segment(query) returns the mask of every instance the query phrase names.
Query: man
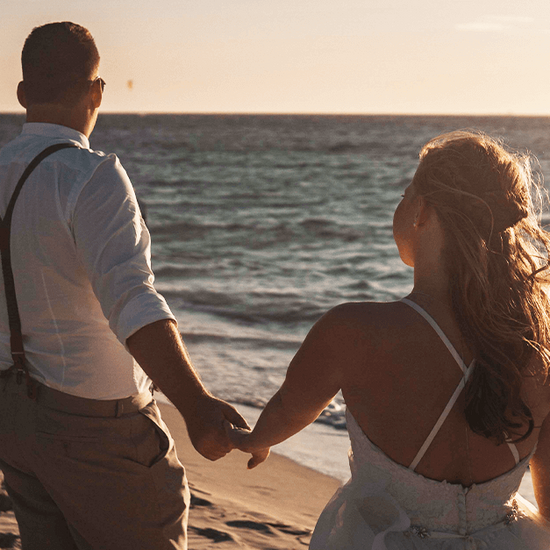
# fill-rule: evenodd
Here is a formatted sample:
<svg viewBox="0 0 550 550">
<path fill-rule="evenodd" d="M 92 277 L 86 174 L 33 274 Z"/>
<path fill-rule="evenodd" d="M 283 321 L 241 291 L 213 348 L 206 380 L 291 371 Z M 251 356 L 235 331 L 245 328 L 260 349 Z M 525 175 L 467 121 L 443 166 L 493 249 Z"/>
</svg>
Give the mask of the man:
<svg viewBox="0 0 550 550">
<path fill-rule="evenodd" d="M 77 146 L 58 150 L 42 160 L 27 178 L 14 206 L 9 242 L 15 292 L 22 331 L 22 353 L 9 345 L 18 339 L 8 317 L 3 276 L 0 302 L 0 463 L 20 528 L 23 549 L 186 549 L 186 534 L 189 494 L 184 470 L 177 458 L 173 443 L 150 392 L 151 379 L 175 405 L 184 417 L 193 446 L 204 456 L 215 461 L 232 449 L 223 427 L 224 420 L 246 428 L 246 423 L 234 408 L 209 394 L 193 369 L 170 309 L 154 288 L 150 262 L 150 241 L 129 178 L 116 157 L 90 150 L 88 138 L 94 128 L 105 85 L 98 72 L 99 56 L 92 35 L 82 27 L 65 21 L 35 28 L 26 40 L 22 55 L 23 80 L 18 87 L 18 99 L 28 115 L 21 135 L 0 150 L 0 214 L 4 215 L 19 178 L 34 158 L 51 144 L 68 143 Z M 2 241 L 2 256 L 6 259 L 6 241 Z"/>
</svg>

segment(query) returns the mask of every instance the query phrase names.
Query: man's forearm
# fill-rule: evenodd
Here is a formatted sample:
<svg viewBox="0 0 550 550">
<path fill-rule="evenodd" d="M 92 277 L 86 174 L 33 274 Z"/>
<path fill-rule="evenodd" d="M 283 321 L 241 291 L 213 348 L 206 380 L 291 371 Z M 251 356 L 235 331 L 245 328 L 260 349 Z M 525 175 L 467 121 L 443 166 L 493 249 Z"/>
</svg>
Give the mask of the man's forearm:
<svg viewBox="0 0 550 550">
<path fill-rule="evenodd" d="M 158 387 L 176 407 L 184 418 L 190 439 L 194 447 L 201 455 L 210 460 L 217 460 L 234 448 L 225 431 L 224 424 L 227 421 L 242 428 L 249 429 L 247 422 L 231 405 L 211 395 L 203 385 L 193 367 L 174 320 L 162 320 L 147 325 L 127 339 L 128 349 L 143 369 Z"/>
<path fill-rule="evenodd" d="M 191 361 L 174 321 L 167 319 L 149 324 L 139 330 L 127 339 L 127 345 L 130 352 L 146 373 L 156 385 L 176 407 L 186 420 L 196 413 L 196 407 L 198 400 L 208 394 L 192 365 Z"/>
</svg>

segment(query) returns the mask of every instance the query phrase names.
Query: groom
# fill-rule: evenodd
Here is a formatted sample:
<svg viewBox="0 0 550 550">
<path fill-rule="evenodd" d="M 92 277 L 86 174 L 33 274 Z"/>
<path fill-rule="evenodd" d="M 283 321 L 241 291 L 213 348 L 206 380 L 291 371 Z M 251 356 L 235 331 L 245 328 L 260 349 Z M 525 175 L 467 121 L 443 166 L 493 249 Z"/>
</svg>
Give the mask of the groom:
<svg viewBox="0 0 550 550">
<path fill-rule="evenodd" d="M 16 201 L 8 239 L 0 243 L 4 264 L 11 258 L 14 286 L 10 291 L 9 277 L 3 277 L 0 295 L 0 462 L 19 525 L 23 547 L 27 550 L 122 549 L 187 549 L 186 533 L 189 493 L 185 472 L 178 459 L 173 442 L 150 392 L 151 380 L 170 399 L 184 417 L 192 444 L 205 457 L 215 461 L 233 448 L 223 429 L 224 420 L 246 428 L 246 422 L 232 406 L 212 396 L 203 386 L 192 365 L 169 307 L 154 288 L 150 260 L 150 240 L 129 179 L 116 156 L 90 150 L 88 139 L 94 127 L 106 84 L 99 74 L 99 55 L 91 34 L 85 28 L 65 21 L 34 28 L 25 43 L 22 55 L 23 80 L 16 91 L 27 116 L 21 135 L 0 150 L 0 215 L 4 218 L 8 203 L 23 172 L 41 151 L 57 143 L 71 146 L 51 153 L 29 174 Z M 5 291 L 12 306 L 8 320 Z"/>
</svg>

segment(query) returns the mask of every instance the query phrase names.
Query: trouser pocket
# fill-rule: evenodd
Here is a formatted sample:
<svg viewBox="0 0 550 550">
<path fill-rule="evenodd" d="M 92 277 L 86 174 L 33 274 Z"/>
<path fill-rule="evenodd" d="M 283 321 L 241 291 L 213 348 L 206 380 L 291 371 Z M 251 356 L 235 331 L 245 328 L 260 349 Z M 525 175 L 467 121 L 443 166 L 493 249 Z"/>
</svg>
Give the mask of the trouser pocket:
<svg viewBox="0 0 550 550">
<path fill-rule="evenodd" d="M 140 457 L 140 462 L 145 466 L 151 468 L 165 458 L 173 446 L 173 440 L 167 428 L 160 415 L 160 412 L 154 400 L 138 412 L 142 420 L 143 430 L 134 434 L 134 441 Z"/>
</svg>

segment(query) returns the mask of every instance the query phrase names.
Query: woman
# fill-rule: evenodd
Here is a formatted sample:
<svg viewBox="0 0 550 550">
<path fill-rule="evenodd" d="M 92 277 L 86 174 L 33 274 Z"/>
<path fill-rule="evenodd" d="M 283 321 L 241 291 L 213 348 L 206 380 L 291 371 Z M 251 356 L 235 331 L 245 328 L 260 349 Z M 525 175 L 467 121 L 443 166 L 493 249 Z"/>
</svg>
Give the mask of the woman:
<svg viewBox="0 0 550 550">
<path fill-rule="evenodd" d="M 550 304 L 543 287 L 547 278 L 550 241 L 536 220 L 532 197 L 536 188 L 527 159 L 511 154 L 486 135 L 458 132 L 434 138 L 421 150 L 419 167 L 394 215 L 393 233 L 402 260 L 414 269 L 414 289 L 408 297 L 393 303 L 351 303 L 338 306 L 323 316 L 312 329 L 290 365 L 284 383 L 266 407 L 252 433 L 225 426 L 237 447 L 252 454 L 248 467 L 254 467 L 267 458 L 270 446 L 281 442 L 313 421 L 341 388 L 346 404 L 352 478 L 331 500 L 320 517 L 311 541 L 311 549 L 496 549 L 550 549 L 550 455 L 550 381 L 546 380 L 550 361 Z M 516 493 L 522 477 L 530 462 L 539 513 Z"/>
</svg>

